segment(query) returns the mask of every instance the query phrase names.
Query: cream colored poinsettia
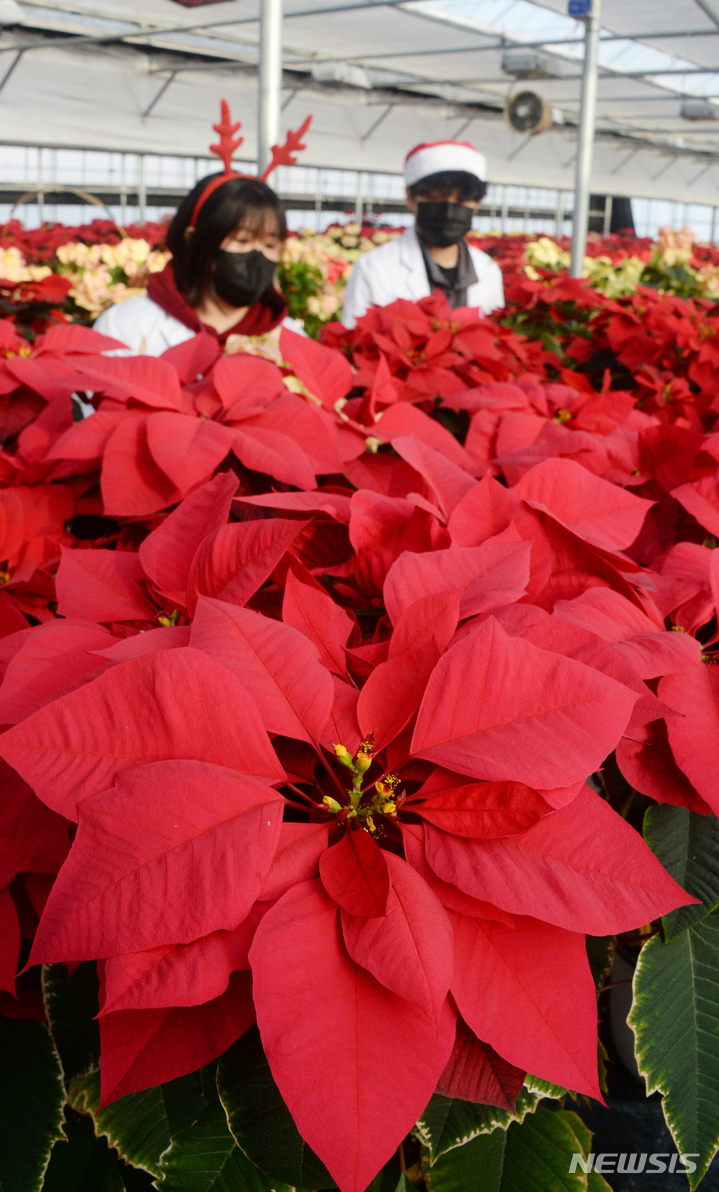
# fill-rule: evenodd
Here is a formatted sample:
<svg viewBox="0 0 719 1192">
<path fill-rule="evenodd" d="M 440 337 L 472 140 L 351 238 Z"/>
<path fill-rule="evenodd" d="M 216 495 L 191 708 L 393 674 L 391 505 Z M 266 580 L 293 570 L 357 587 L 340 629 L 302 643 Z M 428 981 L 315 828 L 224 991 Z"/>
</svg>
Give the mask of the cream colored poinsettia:
<svg viewBox="0 0 719 1192">
<path fill-rule="evenodd" d="M 692 229 L 686 226 L 677 232 L 667 226 L 659 229 L 657 239 L 652 256 L 652 263 L 667 268 L 677 264 L 687 264 L 692 258 L 696 236 Z"/>
<path fill-rule="evenodd" d="M 170 257 L 169 253 L 152 249 L 147 240 L 125 237 L 117 245 L 99 244 L 89 245 L 79 242 L 72 242 L 58 247 L 57 258 L 65 268 L 63 272 L 72 278 L 74 283 L 69 295 L 79 306 L 93 313 L 99 313 L 111 305 L 145 293 L 148 274 L 163 270 Z"/>
<path fill-rule="evenodd" d="M 19 249 L 15 247 L 0 248 L 0 280 L 18 283 L 30 281 L 39 281 L 53 272 L 49 266 L 40 266 L 28 265 Z"/>
</svg>

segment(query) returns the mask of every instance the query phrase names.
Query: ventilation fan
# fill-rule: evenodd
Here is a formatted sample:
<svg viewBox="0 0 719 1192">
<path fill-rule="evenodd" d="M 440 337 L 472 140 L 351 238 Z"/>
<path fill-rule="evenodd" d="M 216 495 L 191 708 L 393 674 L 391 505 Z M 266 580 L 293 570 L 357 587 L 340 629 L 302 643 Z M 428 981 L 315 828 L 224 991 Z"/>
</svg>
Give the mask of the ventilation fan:
<svg viewBox="0 0 719 1192">
<path fill-rule="evenodd" d="M 539 94 L 531 91 L 521 91 L 512 97 L 505 110 L 505 116 L 511 128 L 517 132 L 527 134 L 537 133 L 547 130 L 552 124 L 552 112 L 550 107 Z"/>
</svg>

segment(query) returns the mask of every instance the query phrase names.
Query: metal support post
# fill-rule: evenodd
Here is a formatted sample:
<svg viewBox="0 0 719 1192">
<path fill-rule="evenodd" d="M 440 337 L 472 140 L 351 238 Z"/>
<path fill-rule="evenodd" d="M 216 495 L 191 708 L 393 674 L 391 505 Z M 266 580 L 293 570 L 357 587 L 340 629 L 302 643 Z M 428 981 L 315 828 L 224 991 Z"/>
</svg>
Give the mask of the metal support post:
<svg viewBox="0 0 719 1192">
<path fill-rule="evenodd" d="M 583 65 L 574 208 L 570 276 L 582 277 L 587 235 L 597 90 L 597 64 L 601 9 L 601 0 L 592 0 L 592 9 L 586 20 L 584 59 Z"/>
<path fill-rule="evenodd" d="M 555 234 L 557 238 L 561 237 L 563 234 L 564 216 L 564 191 L 560 189 L 557 193 L 557 202 L 555 216 Z"/>
<path fill-rule="evenodd" d="M 605 195 L 605 205 L 603 225 L 603 234 L 606 238 L 610 231 L 613 208 L 613 195 Z"/>
<path fill-rule="evenodd" d="M 361 171 L 357 171 L 357 185 L 355 207 L 355 222 L 362 226 L 363 220 L 363 175 Z"/>
<path fill-rule="evenodd" d="M 320 228 L 322 207 L 323 187 L 323 173 L 322 169 L 317 169 L 316 174 L 315 212 L 315 230 L 319 232 Z"/>
<path fill-rule="evenodd" d="M 138 194 L 139 216 L 139 222 L 144 224 L 146 217 L 146 184 L 145 161 L 145 155 L 140 153 L 139 162 L 139 175 Z"/>
<path fill-rule="evenodd" d="M 717 216 L 717 208 L 715 205 L 712 209 L 712 213 L 710 233 L 710 243 L 714 243 L 716 230 Z"/>
<path fill-rule="evenodd" d="M 262 173 L 271 160 L 271 147 L 279 143 L 280 114 L 282 79 L 282 0 L 261 0 L 260 62 L 259 69 L 258 162 L 258 174 Z"/>
<path fill-rule="evenodd" d="M 126 168 L 126 152 L 121 153 L 121 167 L 120 196 L 121 218 L 123 226 L 127 221 L 127 191 Z"/>
<path fill-rule="evenodd" d="M 44 204 L 43 151 L 42 146 L 38 150 L 38 185 L 37 204 L 38 218 L 41 225 L 44 221 Z"/>
</svg>

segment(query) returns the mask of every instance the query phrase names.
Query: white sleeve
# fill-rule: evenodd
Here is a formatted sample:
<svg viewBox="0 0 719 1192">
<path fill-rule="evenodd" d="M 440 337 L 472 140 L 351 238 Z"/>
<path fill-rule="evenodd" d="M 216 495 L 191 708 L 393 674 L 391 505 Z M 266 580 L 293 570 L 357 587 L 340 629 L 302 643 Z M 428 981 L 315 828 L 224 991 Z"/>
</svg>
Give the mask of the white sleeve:
<svg viewBox="0 0 719 1192">
<path fill-rule="evenodd" d="M 501 270 L 497 264 L 493 262 L 494 267 L 493 274 L 493 278 L 494 284 L 492 288 L 492 293 L 487 312 L 488 314 L 493 310 L 502 308 L 505 304 L 503 285 L 503 278 Z"/>
<path fill-rule="evenodd" d="M 282 321 L 281 326 L 293 332 L 302 336 L 307 337 L 307 333 L 304 328 L 302 322 L 290 316 L 286 316 Z"/>
<path fill-rule="evenodd" d="M 116 304 L 106 308 L 98 317 L 93 324 L 93 330 L 127 345 L 126 349 L 118 349 L 106 352 L 105 355 L 120 355 L 137 354 L 140 349 L 140 344 L 134 345 L 128 333 L 130 329 L 127 319 L 119 319 L 118 315 L 121 304 Z"/>
<path fill-rule="evenodd" d="M 369 277 L 366 257 L 360 257 L 354 264 L 345 292 L 341 321 L 345 327 L 349 329 L 353 328 L 358 320 L 377 301 L 373 295 Z"/>
</svg>

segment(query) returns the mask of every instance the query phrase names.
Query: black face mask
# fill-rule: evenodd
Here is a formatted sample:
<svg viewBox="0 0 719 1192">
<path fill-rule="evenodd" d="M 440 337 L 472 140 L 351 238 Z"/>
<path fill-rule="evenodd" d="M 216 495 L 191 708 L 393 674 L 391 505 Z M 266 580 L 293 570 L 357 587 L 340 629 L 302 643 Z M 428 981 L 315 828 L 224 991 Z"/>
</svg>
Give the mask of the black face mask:
<svg viewBox="0 0 719 1192">
<path fill-rule="evenodd" d="M 277 263 L 269 259 L 260 250 L 252 250 L 244 252 L 229 252 L 218 249 L 213 277 L 214 288 L 219 298 L 236 308 L 250 306 L 261 298 L 272 285 Z"/>
<path fill-rule="evenodd" d="M 473 210 L 463 204 L 447 201 L 438 202 L 423 200 L 417 203 L 416 226 L 421 237 L 427 244 L 438 247 L 446 247 L 458 243 L 471 228 Z"/>
</svg>

